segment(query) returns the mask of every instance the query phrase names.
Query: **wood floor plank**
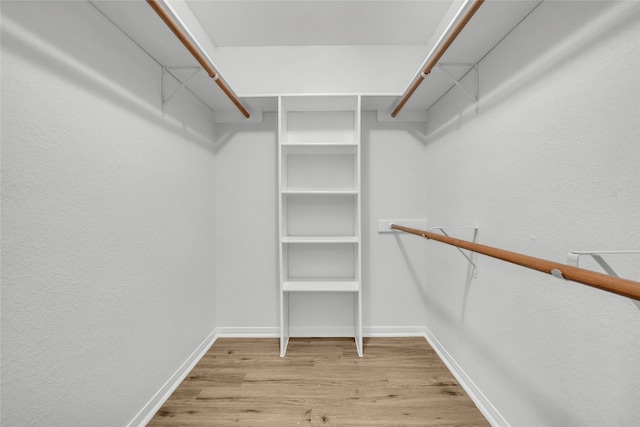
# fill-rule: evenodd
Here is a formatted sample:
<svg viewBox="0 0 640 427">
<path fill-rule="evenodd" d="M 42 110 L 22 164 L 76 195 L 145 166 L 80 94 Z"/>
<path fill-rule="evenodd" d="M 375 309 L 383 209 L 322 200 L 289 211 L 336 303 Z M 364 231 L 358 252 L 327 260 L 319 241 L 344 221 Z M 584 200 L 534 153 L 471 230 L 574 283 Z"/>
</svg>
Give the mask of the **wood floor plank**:
<svg viewBox="0 0 640 427">
<path fill-rule="evenodd" d="M 364 358 L 358 357 L 352 338 L 291 339 L 286 357 L 280 359 L 278 339 L 219 339 L 212 347 L 152 419 L 148 426 L 396 426 L 488 426 L 486 420 L 425 340 L 419 338 L 373 338 L 364 340 Z"/>
</svg>

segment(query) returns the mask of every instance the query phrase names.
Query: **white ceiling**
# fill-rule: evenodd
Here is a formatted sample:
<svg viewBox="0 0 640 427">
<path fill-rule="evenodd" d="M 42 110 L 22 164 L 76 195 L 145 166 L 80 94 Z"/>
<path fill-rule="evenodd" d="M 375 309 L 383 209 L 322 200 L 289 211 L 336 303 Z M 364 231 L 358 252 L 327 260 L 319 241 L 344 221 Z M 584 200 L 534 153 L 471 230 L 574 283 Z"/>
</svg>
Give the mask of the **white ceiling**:
<svg viewBox="0 0 640 427">
<path fill-rule="evenodd" d="M 184 0 L 215 46 L 227 48 L 254 46 L 340 46 L 344 45 L 387 46 L 424 46 L 425 56 L 462 0 L 379 0 L 375 1 L 359 0 L 252 0 Z M 162 65 L 169 66 L 198 64 L 144 0 L 89 0 L 93 5 Z M 487 0 L 442 58 L 442 62 L 476 63 L 538 5 L 540 0 Z M 404 109 L 426 110 L 454 85 L 442 72 L 435 70 L 425 81 Z M 215 111 L 232 111 L 236 108 L 204 73 L 196 77 L 187 86 Z M 272 98 L 246 98 L 241 100 L 251 111 L 273 111 L 278 103 Z M 387 96 L 368 100 L 362 104 L 372 109 L 392 110 L 399 97 Z M 452 70 L 460 76 L 469 70 L 462 67 Z M 234 80 L 221 68 L 221 73 L 229 80 Z M 416 62 L 415 74 L 419 71 L 420 62 Z M 406 82 L 410 82 L 413 75 L 406 75 Z"/>
<path fill-rule="evenodd" d="M 449 0 L 378 1 L 318 0 L 294 1 L 289 0 L 271 1 L 187 0 L 187 4 L 200 21 L 215 45 L 223 47 L 254 46 L 357 45 L 425 45 L 453 2 Z"/>
</svg>

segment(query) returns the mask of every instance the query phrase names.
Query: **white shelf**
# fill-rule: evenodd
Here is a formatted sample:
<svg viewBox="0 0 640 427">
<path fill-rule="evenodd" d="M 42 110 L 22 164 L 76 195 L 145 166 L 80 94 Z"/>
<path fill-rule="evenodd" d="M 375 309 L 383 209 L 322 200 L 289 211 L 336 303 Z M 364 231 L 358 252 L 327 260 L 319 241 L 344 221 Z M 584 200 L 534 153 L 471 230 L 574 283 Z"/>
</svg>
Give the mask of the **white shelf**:
<svg viewBox="0 0 640 427">
<path fill-rule="evenodd" d="M 356 196 L 360 193 L 354 189 L 286 189 L 282 191 L 282 195 L 292 195 L 294 196 L 299 195 L 347 195 Z"/>
<path fill-rule="evenodd" d="M 301 279 L 297 280 L 288 280 L 283 283 L 283 292 L 358 292 L 360 288 L 358 281 L 346 279 L 333 280 L 319 279 Z"/>
<path fill-rule="evenodd" d="M 338 148 L 343 147 L 357 147 L 359 143 L 355 142 L 337 142 L 333 141 L 319 142 L 318 141 L 314 142 L 297 142 L 282 142 L 282 147 L 334 147 Z"/>
<path fill-rule="evenodd" d="M 307 243 L 311 244 L 334 243 L 358 243 L 360 239 L 356 236 L 287 236 L 282 238 L 282 243 Z"/>
<path fill-rule="evenodd" d="M 322 143 L 282 143 L 283 152 L 289 155 L 292 154 L 355 154 L 359 144 L 351 143 L 339 143 L 326 141 Z"/>
<path fill-rule="evenodd" d="M 332 312 L 321 303 L 325 297 L 314 295 L 288 298 L 291 292 L 313 292 L 350 293 L 354 296 L 336 296 L 340 299 L 348 298 L 354 302 L 354 336 L 358 353 L 362 357 L 362 317 L 361 272 L 362 268 L 361 227 L 361 100 L 359 95 L 280 96 L 278 102 L 279 227 L 280 293 L 280 354 L 284 357 L 289 339 L 289 306 L 300 301 L 318 302 L 305 314 L 321 323 L 324 316 L 331 316 Z"/>
</svg>

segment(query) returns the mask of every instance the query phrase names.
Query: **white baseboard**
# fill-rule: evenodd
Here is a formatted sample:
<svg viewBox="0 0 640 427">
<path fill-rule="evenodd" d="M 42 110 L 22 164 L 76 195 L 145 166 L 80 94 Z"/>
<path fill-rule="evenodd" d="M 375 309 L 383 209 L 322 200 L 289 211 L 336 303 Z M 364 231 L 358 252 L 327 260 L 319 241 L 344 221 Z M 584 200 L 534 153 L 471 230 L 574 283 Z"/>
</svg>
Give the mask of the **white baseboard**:
<svg viewBox="0 0 640 427">
<path fill-rule="evenodd" d="M 363 327 L 363 336 L 366 337 L 424 337 L 424 326 L 373 326 L 371 327 Z"/>
<path fill-rule="evenodd" d="M 280 338 L 280 333 L 278 327 L 217 327 L 217 338 Z"/>
<path fill-rule="evenodd" d="M 194 367 L 206 353 L 216 340 L 217 338 L 216 328 L 211 333 L 196 349 L 156 393 L 128 425 L 128 427 L 141 427 L 146 425 Z"/>
<path fill-rule="evenodd" d="M 217 338 L 280 338 L 280 332 L 278 327 L 217 327 Z M 363 337 L 424 337 L 424 326 L 375 326 L 373 327 L 363 327 Z M 290 332 L 290 337 L 352 337 L 354 333 L 353 327 L 335 327 L 331 328 L 305 327 L 291 327 Z"/>
<path fill-rule="evenodd" d="M 509 427 L 509 423 L 504 418 L 481 391 L 473 381 L 460 366 L 435 337 L 427 327 L 423 328 L 424 337 L 466 392 L 490 424 L 495 427 Z"/>
<path fill-rule="evenodd" d="M 299 327 L 291 326 L 289 330 L 291 338 L 302 337 L 300 338 L 315 337 L 354 337 L 354 330 L 353 326 L 319 327 Z"/>
</svg>

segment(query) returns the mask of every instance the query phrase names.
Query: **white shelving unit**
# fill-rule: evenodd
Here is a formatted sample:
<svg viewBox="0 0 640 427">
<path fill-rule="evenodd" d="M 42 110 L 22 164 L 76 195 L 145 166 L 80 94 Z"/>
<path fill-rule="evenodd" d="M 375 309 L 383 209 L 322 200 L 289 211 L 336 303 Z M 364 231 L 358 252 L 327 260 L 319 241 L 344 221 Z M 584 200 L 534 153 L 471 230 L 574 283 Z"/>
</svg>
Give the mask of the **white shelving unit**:
<svg viewBox="0 0 640 427">
<path fill-rule="evenodd" d="M 355 95 L 336 96 L 311 95 L 307 96 L 279 96 L 279 235 L 281 336 L 280 355 L 284 357 L 290 336 L 289 329 L 290 294 L 294 292 L 315 293 L 329 292 L 350 294 L 353 299 L 354 337 L 358 354 L 362 357 L 361 238 L 361 135 L 360 97 Z M 326 314 L 329 318 L 332 314 L 329 307 Z"/>
</svg>

